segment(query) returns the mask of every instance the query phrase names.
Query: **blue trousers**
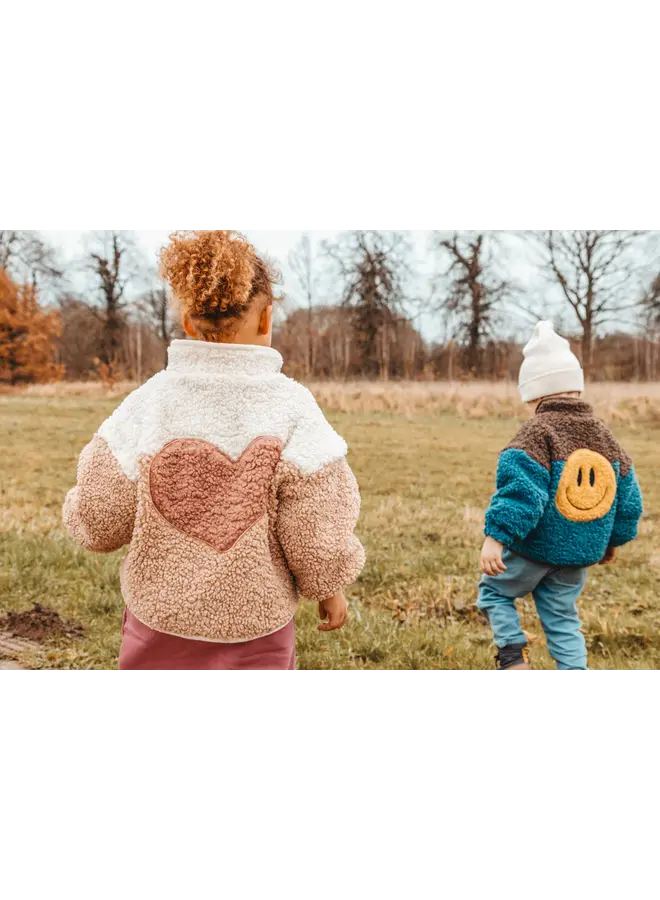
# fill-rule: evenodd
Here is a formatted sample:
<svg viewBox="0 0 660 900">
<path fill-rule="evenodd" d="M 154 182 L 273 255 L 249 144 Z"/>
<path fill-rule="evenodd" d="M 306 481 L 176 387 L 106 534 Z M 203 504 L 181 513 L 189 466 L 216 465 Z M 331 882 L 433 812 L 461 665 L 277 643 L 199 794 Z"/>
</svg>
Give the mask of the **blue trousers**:
<svg viewBox="0 0 660 900">
<path fill-rule="evenodd" d="M 510 644 L 527 643 L 515 604 L 516 599 L 532 594 L 546 636 L 548 649 L 559 669 L 587 669 L 587 653 L 576 604 L 586 582 L 588 569 L 579 567 L 556 567 L 527 559 L 505 548 L 502 559 L 508 570 L 496 577 L 484 575 L 480 584 L 478 606 L 486 615 L 493 630 L 495 643 L 501 648 Z"/>
</svg>

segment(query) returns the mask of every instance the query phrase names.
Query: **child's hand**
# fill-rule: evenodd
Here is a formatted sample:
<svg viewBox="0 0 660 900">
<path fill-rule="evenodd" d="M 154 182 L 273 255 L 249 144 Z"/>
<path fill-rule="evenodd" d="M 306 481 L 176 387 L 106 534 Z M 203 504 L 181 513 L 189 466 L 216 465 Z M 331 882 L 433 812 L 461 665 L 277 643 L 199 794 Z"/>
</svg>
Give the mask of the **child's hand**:
<svg viewBox="0 0 660 900">
<path fill-rule="evenodd" d="M 346 622 L 347 618 L 347 603 L 343 592 L 338 592 L 327 600 L 319 604 L 319 617 L 323 620 L 327 618 L 329 621 L 318 626 L 318 630 L 325 632 L 342 628 Z"/>
<path fill-rule="evenodd" d="M 602 565 L 606 565 L 614 561 L 616 551 L 614 547 L 608 547 L 607 551 L 602 559 L 599 564 Z"/>
<path fill-rule="evenodd" d="M 503 544 L 489 536 L 486 538 L 482 548 L 480 561 L 482 571 L 487 575 L 495 577 L 505 572 L 507 567 L 503 563 L 502 558 Z"/>
</svg>

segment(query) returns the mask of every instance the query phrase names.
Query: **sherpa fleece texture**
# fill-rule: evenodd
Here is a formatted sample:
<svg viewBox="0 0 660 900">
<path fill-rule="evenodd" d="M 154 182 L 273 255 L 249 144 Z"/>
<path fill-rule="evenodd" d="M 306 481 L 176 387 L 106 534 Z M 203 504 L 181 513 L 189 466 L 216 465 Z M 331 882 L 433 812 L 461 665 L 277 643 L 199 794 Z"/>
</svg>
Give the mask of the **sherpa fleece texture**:
<svg viewBox="0 0 660 900">
<path fill-rule="evenodd" d="M 189 638 L 225 642 L 247 641 L 270 634 L 287 625 L 294 614 L 299 593 L 320 602 L 354 581 L 364 565 L 364 551 L 354 532 L 360 509 L 359 488 L 346 460 L 346 444 L 329 425 L 308 389 L 281 374 L 282 357 L 270 348 L 174 340 L 167 368 L 125 399 L 81 454 L 77 486 L 66 496 L 63 519 L 72 537 L 89 550 L 109 552 L 131 543 L 121 571 L 122 593 L 133 615 L 154 630 Z"/>
<path fill-rule="evenodd" d="M 523 425 L 514 439 L 500 455 L 497 474 L 497 490 L 486 514 L 485 533 L 522 556 L 556 566 L 589 566 L 601 561 L 609 546 L 616 547 L 635 539 L 643 510 L 642 497 L 632 461 L 605 425 L 597 419 L 588 403 L 572 398 L 548 398 L 540 403 L 535 417 Z"/>
</svg>

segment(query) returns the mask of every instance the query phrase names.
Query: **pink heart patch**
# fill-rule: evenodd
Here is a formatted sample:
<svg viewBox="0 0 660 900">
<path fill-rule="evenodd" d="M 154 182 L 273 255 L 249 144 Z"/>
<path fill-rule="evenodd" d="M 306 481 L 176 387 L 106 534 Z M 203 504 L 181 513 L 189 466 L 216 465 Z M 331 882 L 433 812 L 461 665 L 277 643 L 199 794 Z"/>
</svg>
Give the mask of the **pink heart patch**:
<svg viewBox="0 0 660 900">
<path fill-rule="evenodd" d="M 266 513 L 270 487 L 281 453 L 281 442 L 275 437 L 261 437 L 254 440 L 235 462 L 215 445 L 203 440 L 193 439 L 177 439 L 167 444 L 151 461 L 149 479 L 151 495 L 154 505 L 163 518 L 179 531 L 205 542 L 218 551 L 225 552 Z"/>
</svg>

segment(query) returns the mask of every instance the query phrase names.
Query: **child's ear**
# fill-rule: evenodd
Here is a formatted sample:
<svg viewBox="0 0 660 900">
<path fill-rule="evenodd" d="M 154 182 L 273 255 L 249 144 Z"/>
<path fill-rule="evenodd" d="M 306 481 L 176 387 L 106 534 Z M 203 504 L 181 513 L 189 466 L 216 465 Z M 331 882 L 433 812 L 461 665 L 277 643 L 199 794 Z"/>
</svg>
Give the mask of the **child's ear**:
<svg viewBox="0 0 660 900">
<path fill-rule="evenodd" d="M 263 311 L 260 318 L 258 332 L 259 334 L 264 336 L 270 334 L 272 326 L 273 305 L 270 301 Z"/>
<path fill-rule="evenodd" d="M 188 313 L 184 313 L 182 319 L 182 323 L 185 333 L 190 337 L 196 337 L 196 331 L 189 317 Z"/>
</svg>

